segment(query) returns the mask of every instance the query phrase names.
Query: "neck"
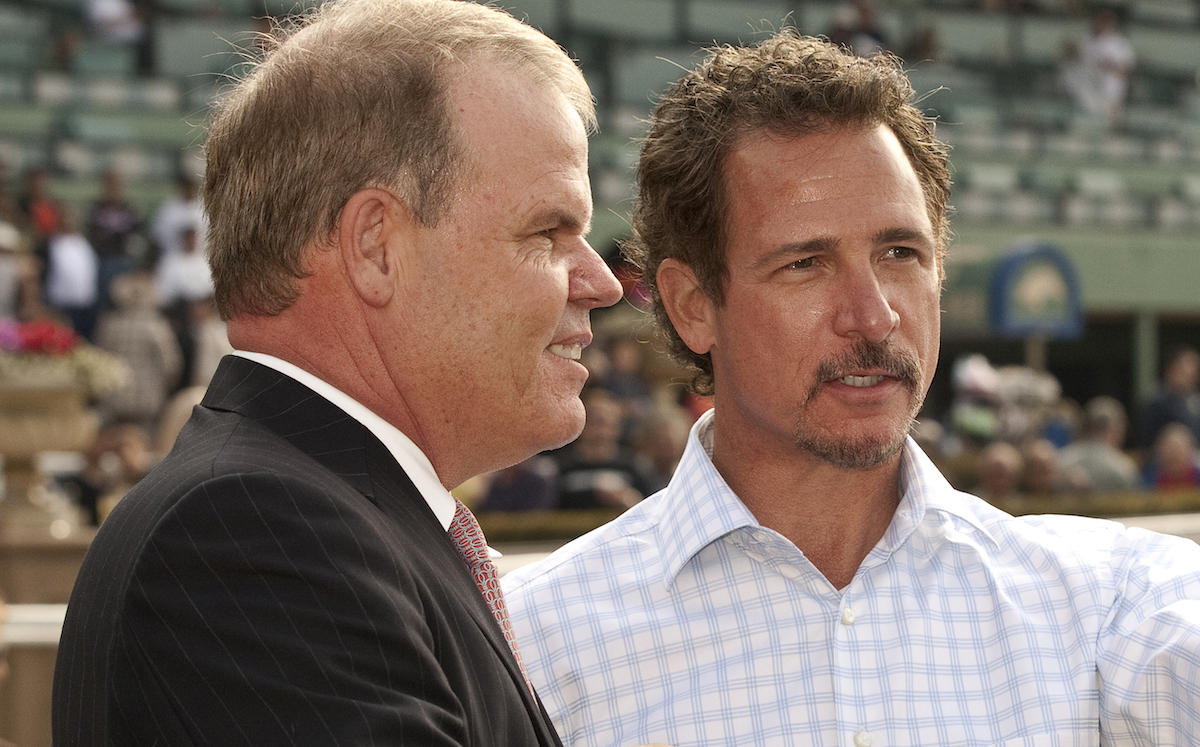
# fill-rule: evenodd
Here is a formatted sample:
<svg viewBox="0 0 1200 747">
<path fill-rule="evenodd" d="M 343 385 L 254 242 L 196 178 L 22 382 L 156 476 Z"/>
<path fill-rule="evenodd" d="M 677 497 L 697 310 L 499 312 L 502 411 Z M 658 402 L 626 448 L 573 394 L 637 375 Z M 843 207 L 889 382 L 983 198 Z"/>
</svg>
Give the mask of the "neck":
<svg viewBox="0 0 1200 747">
<path fill-rule="evenodd" d="M 404 433 L 430 459 L 440 479 L 453 472 L 441 459 L 436 444 L 415 414 L 408 399 L 380 360 L 376 349 L 352 333 L 362 327 L 348 316 L 356 307 L 347 303 L 328 303 L 313 314 L 311 301 L 303 295 L 298 301 L 278 315 L 269 317 L 245 315 L 229 320 L 227 327 L 229 340 L 235 349 L 268 354 L 292 364 L 319 378 L 355 400 Z"/>
<path fill-rule="evenodd" d="M 842 589 L 850 583 L 862 562 L 886 532 L 899 502 L 899 455 L 872 469 L 848 470 L 831 466 L 794 447 L 770 454 L 758 444 L 743 449 L 736 439 L 722 439 L 720 429 L 715 427 L 713 461 L 720 474 L 761 523 L 779 532 L 794 543 L 835 588 Z"/>
</svg>

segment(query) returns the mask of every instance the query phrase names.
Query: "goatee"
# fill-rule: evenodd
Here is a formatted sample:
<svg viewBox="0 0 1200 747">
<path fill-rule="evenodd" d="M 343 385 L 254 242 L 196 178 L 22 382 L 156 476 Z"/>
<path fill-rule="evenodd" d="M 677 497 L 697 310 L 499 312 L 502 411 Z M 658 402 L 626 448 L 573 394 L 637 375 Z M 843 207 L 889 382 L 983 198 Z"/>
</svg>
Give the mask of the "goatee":
<svg viewBox="0 0 1200 747">
<path fill-rule="evenodd" d="M 795 433 L 795 442 L 799 448 L 835 467 L 847 470 L 861 470 L 872 469 L 892 459 L 903 447 L 908 431 L 923 402 L 921 390 L 922 372 L 920 362 L 909 353 L 895 349 L 886 343 L 859 341 L 847 355 L 835 360 L 823 361 L 818 367 L 816 379 L 801 407 Z M 911 397 L 911 406 L 903 422 L 874 434 L 859 436 L 839 436 L 836 432 L 820 433 L 807 420 L 808 407 L 826 383 L 863 370 L 880 371 L 902 383 Z"/>
</svg>

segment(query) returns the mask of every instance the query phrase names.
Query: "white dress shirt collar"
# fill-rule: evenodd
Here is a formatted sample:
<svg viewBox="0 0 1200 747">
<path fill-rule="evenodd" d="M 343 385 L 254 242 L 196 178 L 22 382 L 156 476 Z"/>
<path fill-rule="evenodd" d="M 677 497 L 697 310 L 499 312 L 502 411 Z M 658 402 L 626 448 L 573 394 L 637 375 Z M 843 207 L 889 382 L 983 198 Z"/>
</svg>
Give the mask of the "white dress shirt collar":
<svg viewBox="0 0 1200 747">
<path fill-rule="evenodd" d="M 740 530 L 774 533 L 771 529 L 764 527 L 728 485 L 712 463 L 713 434 L 715 410 L 708 410 L 693 426 L 684 454 L 668 486 L 664 488 L 665 498 L 650 505 L 657 522 L 664 575 L 671 580 L 704 548 L 721 537 Z M 909 437 L 902 452 L 898 482 L 901 501 L 886 533 L 864 562 L 868 566 L 883 562 L 918 528 L 924 526 L 934 542 L 942 541 L 947 531 L 971 531 L 994 544 L 995 540 L 979 520 L 962 503 L 963 498 L 947 481 L 915 442 Z"/>
</svg>

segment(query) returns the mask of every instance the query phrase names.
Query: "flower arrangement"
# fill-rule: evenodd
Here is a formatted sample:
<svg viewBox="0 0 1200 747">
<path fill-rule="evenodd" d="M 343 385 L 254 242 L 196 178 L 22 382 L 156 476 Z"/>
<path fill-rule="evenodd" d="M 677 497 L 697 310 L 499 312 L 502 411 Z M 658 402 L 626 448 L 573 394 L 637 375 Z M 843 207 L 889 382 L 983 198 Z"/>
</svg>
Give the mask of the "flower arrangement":
<svg viewBox="0 0 1200 747">
<path fill-rule="evenodd" d="M 46 319 L 23 322 L 0 317 L 0 383 L 12 385 L 35 387 L 81 386 L 90 394 L 102 394 L 124 385 L 130 374 L 128 367 L 120 358 L 89 344 L 69 329 Z"/>
</svg>

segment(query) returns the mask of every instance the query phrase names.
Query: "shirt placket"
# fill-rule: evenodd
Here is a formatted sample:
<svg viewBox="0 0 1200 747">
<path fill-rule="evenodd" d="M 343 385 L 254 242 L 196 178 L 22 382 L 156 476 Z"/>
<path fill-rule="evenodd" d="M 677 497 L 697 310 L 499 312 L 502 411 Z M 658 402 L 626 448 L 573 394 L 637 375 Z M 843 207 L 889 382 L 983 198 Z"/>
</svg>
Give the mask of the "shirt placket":
<svg viewBox="0 0 1200 747">
<path fill-rule="evenodd" d="M 886 687 L 888 673 L 880 668 L 882 659 L 878 654 L 878 633 L 881 622 L 873 618 L 862 581 L 857 577 L 842 593 L 840 603 L 832 621 L 834 655 L 835 697 L 838 725 L 839 743 L 840 747 L 886 747 L 884 736 L 886 728 L 882 694 Z"/>
</svg>

